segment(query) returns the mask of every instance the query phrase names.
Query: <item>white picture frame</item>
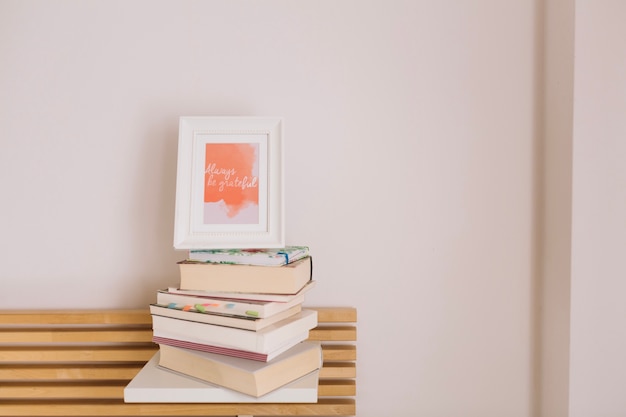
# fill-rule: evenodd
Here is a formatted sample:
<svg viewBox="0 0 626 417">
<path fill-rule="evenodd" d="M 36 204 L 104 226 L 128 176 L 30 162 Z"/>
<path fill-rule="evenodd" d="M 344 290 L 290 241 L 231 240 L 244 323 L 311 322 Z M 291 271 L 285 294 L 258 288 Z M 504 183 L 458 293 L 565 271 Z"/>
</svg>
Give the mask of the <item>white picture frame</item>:
<svg viewBox="0 0 626 417">
<path fill-rule="evenodd" d="M 179 250 L 200 249 L 249 248 L 280 248 L 285 246 L 284 213 L 284 154 L 283 119 L 275 117 L 224 117 L 182 116 L 179 121 L 179 128 L 174 238 L 174 248 Z"/>
</svg>

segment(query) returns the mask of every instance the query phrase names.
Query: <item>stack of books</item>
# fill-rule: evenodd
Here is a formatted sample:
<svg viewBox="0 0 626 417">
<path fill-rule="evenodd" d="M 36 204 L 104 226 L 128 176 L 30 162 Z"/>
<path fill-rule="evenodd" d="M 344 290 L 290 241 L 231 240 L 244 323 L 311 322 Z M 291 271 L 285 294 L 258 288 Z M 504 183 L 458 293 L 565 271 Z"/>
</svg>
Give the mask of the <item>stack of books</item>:
<svg viewBox="0 0 626 417">
<path fill-rule="evenodd" d="M 304 297 L 315 285 L 312 275 L 312 258 L 307 247 L 293 246 L 281 249 L 191 250 L 187 259 L 178 263 L 180 271 L 179 285 L 156 292 L 156 302 L 150 305 L 153 328 L 153 341 L 159 345 L 159 351 L 125 390 L 126 402 L 155 401 L 155 397 L 135 388 L 165 387 L 161 381 L 165 376 L 156 375 L 157 370 L 166 370 L 176 378 L 176 385 L 181 386 L 180 378 L 195 379 L 194 383 L 206 383 L 256 399 L 263 398 L 273 402 L 287 401 L 313 402 L 317 400 L 318 373 L 322 365 L 321 345 L 317 342 L 307 341 L 309 331 L 317 325 L 317 312 L 303 308 Z M 284 393 L 293 392 L 306 393 L 302 398 Z M 171 401 L 182 401 L 179 394 Z M 234 395 L 235 400 L 241 402 L 241 395 Z M 223 402 L 226 397 L 222 394 L 217 400 Z M 163 396 L 157 401 L 165 401 Z"/>
</svg>

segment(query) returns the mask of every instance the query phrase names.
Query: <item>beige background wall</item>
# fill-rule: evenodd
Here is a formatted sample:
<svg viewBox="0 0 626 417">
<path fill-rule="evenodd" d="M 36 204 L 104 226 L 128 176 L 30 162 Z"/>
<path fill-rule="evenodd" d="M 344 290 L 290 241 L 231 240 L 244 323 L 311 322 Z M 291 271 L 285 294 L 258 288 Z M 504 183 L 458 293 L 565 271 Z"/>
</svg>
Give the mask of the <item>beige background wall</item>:
<svg viewBox="0 0 626 417">
<path fill-rule="evenodd" d="M 569 195 L 547 200 L 548 190 L 570 184 L 571 162 L 558 151 L 569 146 L 571 87 L 551 87 L 560 74 L 572 74 L 572 1 L 315 1 L 0 1 L 0 188 L 3 198 L 0 220 L 2 261 L 0 302 L 3 308 L 143 307 L 153 300 L 156 289 L 177 283 L 176 262 L 185 256 L 172 248 L 178 117 L 182 115 L 264 115 L 285 117 L 287 243 L 309 245 L 314 256 L 317 288 L 307 299 L 308 305 L 353 305 L 359 308 L 358 416 L 532 416 L 541 410 L 567 409 L 568 368 L 540 366 L 550 357 L 567 357 L 568 331 L 552 339 L 541 336 L 568 325 L 569 298 L 560 290 L 569 286 L 568 238 L 548 244 L 559 254 L 553 270 L 546 268 L 544 227 L 551 210 L 570 212 Z M 552 91 L 565 112 L 561 119 L 545 109 Z M 564 60 L 548 61 L 549 45 L 567 47 Z M 590 358 L 583 354 L 572 359 L 574 378 Z M 564 38 L 549 38 L 550 24 L 557 15 L 557 23 Z M 551 292 L 544 288 L 551 270 L 556 283 Z M 560 393 L 541 390 L 546 377 Z M 547 324 L 541 306 L 554 306 Z M 600 156 L 612 155 L 609 142 Z M 549 175 L 552 166 L 559 166 L 556 178 Z M 573 337 L 585 330 L 573 324 Z"/>
<path fill-rule="evenodd" d="M 626 30 L 623 22 L 626 15 L 626 3 L 613 1 L 578 1 L 576 5 L 575 94 L 573 147 L 571 313 L 570 412 L 571 417 L 600 416 L 622 416 L 626 411 L 626 399 L 621 388 L 626 384 L 626 304 L 623 299 L 626 292 L 626 223 L 623 216 L 626 211 L 626 117 L 626 57 L 623 46 Z"/>
</svg>

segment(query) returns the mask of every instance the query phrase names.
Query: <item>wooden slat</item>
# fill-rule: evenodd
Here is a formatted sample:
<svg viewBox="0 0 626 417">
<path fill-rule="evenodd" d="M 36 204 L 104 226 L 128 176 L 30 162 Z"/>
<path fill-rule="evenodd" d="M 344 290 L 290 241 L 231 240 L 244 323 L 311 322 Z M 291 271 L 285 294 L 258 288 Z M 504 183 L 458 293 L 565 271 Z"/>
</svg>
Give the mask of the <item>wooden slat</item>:
<svg viewBox="0 0 626 417">
<path fill-rule="evenodd" d="M 352 326 L 319 326 L 309 331 L 309 340 L 322 341 L 357 341 L 357 336 L 356 327 Z"/>
<path fill-rule="evenodd" d="M 44 380 L 84 380 L 88 381 L 99 380 L 126 380 L 130 381 L 143 367 L 143 363 L 136 364 L 104 365 L 98 365 L 92 364 L 80 366 L 74 365 L 20 365 L 0 366 L 0 381 L 21 380 L 29 380 L 33 381 Z"/>
<path fill-rule="evenodd" d="M 44 329 L 29 329 L 7 330 L 0 330 L 0 339 L 3 344 L 18 343 L 24 344 L 35 343 L 54 343 L 58 344 L 79 343 L 144 343 L 152 341 L 152 330 L 147 328 L 139 329 L 134 328 L 108 329 L 78 329 L 56 328 L 46 328 Z"/>
<path fill-rule="evenodd" d="M 318 322 L 323 323 L 330 323 L 353 322 L 357 322 L 357 312 L 356 308 L 348 307 L 343 307 L 339 308 L 333 307 L 313 307 L 311 308 L 317 310 L 318 314 Z"/>
<path fill-rule="evenodd" d="M 24 344 L 33 343 L 57 343 L 61 344 L 76 343 L 127 343 L 150 342 L 152 339 L 152 329 L 116 329 L 112 330 L 88 329 L 41 329 L 21 330 L 0 331 L 0 340 L 4 343 L 20 343 Z M 317 327 L 309 332 L 309 340 L 324 341 L 356 341 L 356 328 L 349 326 L 334 326 L 330 327 Z"/>
<path fill-rule="evenodd" d="M 142 309 L 138 310 L 53 310 L 43 311 L 21 310 L 0 311 L 0 324 L 18 324 L 41 325 L 53 325 L 96 324 L 100 325 L 105 324 L 138 324 L 151 325 L 151 317 L 147 309 Z"/>
<path fill-rule="evenodd" d="M 320 371 L 319 378 L 356 378 L 356 365 L 353 363 L 324 363 L 324 364 Z"/>
<path fill-rule="evenodd" d="M 356 345 L 338 345 L 322 344 L 323 350 L 323 356 L 324 360 L 329 361 L 355 361 L 357 357 Z"/>
<path fill-rule="evenodd" d="M 149 360 L 158 349 L 157 345 L 151 343 L 142 345 L 134 346 L 90 347 L 33 347 L 0 347 L 0 365 L 4 363 L 29 362 L 56 362 L 69 363 L 92 362 L 145 362 Z"/>
<path fill-rule="evenodd" d="M 92 402 L 54 401 L 44 402 L 22 401 L 7 401 L 0 404 L 0 417 L 25 417 L 40 416 L 44 417 L 75 416 L 93 417 L 114 416 L 219 416 L 245 415 L 264 416 L 282 415 L 323 416 L 337 415 L 352 416 L 356 414 L 356 408 L 354 399 L 331 399 L 321 398 L 318 403 L 306 404 L 296 404 L 290 403 L 270 404 L 240 403 L 228 404 L 224 403 L 202 404 L 180 403 L 157 404 L 153 403 L 124 403 L 117 400 Z"/>
<path fill-rule="evenodd" d="M 0 381 L 24 381 L 28 380 L 35 381 L 62 380 L 89 380 L 93 381 L 100 380 L 126 380 L 130 381 L 139 371 L 143 367 L 143 363 L 124 365 L 120 364 L 116 365 L 111 364 L 103 365 L 88 364 L 80 366 L 64 365 L 22 365 L 0 366 Z M 320 378 L 351 378 L 355 373 L 355 363 L 348 363 L 325 362 L 320 371 Z"/>
<path fill-rule="evenodd" d="M 129 381 L 115 381 L 107 383 L 92 383 L 83 380 L 71 383 L 67 382 L 42 382 L 2 383 L 2 389 L 0 389 L 0 400 L 5 400 L 28 399 L 34 400 L 51 399 L 118 399 L 123 400 L 124 396 L 124 389 Z M 330 379 L 326 380 L 320 380 L 319 393 L 319 397 L 332 396 L 352 396 L 356 395 L 356 383 L 352 380 L 337 380 Z"/>
<path fill-rule="evenodd" d="M 356 396 L 356 382 L 353 380 L 343 380 L 325 379 L 319 380 L 318 394 L 320 397 L 331 396 Z"/>
<path fill-rule="evenodd" d="M 44 347 L 0 347 L 0 365 L 4 363 L 29 362 L 54 362 L 73 363 L 90 361 L 91 362 L 106 362 L 110 361 L 133 362 L 148 361 L 158 349 L 157 345 L 151 344 L 146 346 L 128 347 L 99 347 L 95 348 L 73 347 L 56 348 Z M 356 345 L 323 345 L 323 357 L 329 361 L 356 361 Z"/>
<path fill-rule="evenodd" d="M 40 311 L 26 310 L 16 310 L 0 311 L 0 324 L 60 325 L 91 324 L 138 324 L 151 325 L 151 317 L 148 309 L 135 309 L 133 310 L 44 310 Z M 357 309 L 352 307 L 307 307 L 307 309 L 313 309 L 318 311 L 318 322 L 323 323 L 357 322 Z"/>
<path fill-rule="evenodd" d="M 83 381 L 77 384 L 58 383 L 58 382 L 18 384 L 2 384 L 2 389 L 0 389 L 0 400 L 21 399 L 27 398 L 32 400 L 49 399 L 123 399 L 123 395 L 124 387 L 128 382 L 113 384 L 90 384 Z"/>
</svg>

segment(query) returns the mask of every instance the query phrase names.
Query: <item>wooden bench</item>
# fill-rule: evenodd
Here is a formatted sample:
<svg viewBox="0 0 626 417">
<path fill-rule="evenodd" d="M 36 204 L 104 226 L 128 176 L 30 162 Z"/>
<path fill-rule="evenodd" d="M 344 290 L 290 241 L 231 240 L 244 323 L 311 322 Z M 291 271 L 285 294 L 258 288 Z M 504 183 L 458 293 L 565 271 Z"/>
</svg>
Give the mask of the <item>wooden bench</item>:
<svg viewBox="0 0 626 417">
<path fill-rule="evenodd" d="M 251 403 L 206 403 L 124 403 L 123 389 L 157 350 L 158 346 L 152 343 L 151 317 L 148 310 L 0 311 L 0 416 L 228 416 L 235 415 L 352 416 L 356 414 L 356 308 L 317 308 L 319 325 L 310 332 L 309 339 L 322 341 L 324 362 L 320 375 L 317 403 L 308 404 L 292 403 L 269 404 Z"/>
</svg>

